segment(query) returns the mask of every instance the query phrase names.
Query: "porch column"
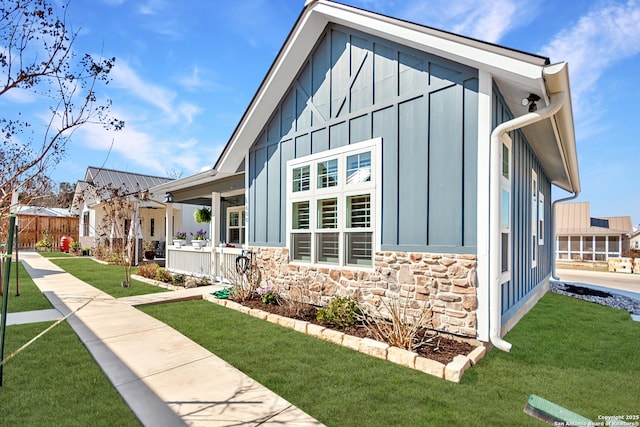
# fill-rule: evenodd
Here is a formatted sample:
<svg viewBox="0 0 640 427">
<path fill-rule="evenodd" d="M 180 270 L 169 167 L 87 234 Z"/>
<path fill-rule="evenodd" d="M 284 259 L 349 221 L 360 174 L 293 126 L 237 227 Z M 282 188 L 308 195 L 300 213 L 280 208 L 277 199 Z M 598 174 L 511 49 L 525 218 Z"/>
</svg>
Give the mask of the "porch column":
<svg viewBox="0 0 640 427">
<path fill-rule="evenodd" d="M 220 226 L 222 215 L 224 214 L 221 210 L 221 197 L 219 192 L 212 192 L 212 202 L 211 209 L 212 213 L 211 230 L 211 241 L 213 247 L 218 247 L 220 243 Z"/>
<path fill-rule="evenodd" d="M 165 204 L 165 230 L 166 236 L 165 234 L 166 245 L 172 244 L 174 232 L 173 227 L 173 203 L 169 202 Z"/>
</svg>

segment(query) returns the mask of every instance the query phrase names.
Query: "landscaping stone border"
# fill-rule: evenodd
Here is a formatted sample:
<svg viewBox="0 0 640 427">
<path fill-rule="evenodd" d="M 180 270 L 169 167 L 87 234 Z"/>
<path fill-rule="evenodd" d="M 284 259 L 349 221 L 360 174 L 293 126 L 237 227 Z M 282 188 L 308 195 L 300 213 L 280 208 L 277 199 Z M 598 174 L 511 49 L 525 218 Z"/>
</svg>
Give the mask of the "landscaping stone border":
<svg viewBox="0 0 640 427">
<path fill-rule="evenodd" d="M 486 347 L 482 345 L 478 346 L 468 356 L 460 355 L 456 356 L 453 361 L 445 365 L 437 361 L 422 357 L 415 353 L 368 338 L 360 338 L 304 321 L 297 320 L 270 313 L 257 309 L 252 309 L 241 304 L 230 300 L 219 299 L 212 295 L 203 295 L 204 300 L 251 315 L 260 319 L 268 321 L 329 342 L 413 369 L 450 381 L 458 383 L 467 369 L 471 366 L 477 364 L 486 354 Z"/>
</svg>

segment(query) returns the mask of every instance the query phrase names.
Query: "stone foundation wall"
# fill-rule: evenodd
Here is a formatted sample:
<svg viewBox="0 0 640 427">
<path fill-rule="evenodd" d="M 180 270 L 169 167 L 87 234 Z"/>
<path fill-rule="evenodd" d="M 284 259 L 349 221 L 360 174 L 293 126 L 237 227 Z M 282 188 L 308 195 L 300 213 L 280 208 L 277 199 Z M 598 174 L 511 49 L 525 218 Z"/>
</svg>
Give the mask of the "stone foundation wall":
<svg viewBox="0 0 640 427">
<path fill-rule="evenodd" d="M 476 338 L 476 273 L 477 259 L 475 255 L 390 252 L 378 252 L 375 256 L 375 267 L 371 272 L 357 269 L 298 265 L 289 263 L 289 253 L 287 248 L 253 247 L 256 257 L 256 262 L 262 273 L 261 285 L 275 288 L 292 299 L 316 305 L 324 305 L 336 296 L 350 296 L 356 299 L 366 308 L 382 315 L 388 314 L 387 307 L 394 301 L 398 302 L 411 318 L 418 318 L 426 309 L 433 329 Z"/>
</svg>

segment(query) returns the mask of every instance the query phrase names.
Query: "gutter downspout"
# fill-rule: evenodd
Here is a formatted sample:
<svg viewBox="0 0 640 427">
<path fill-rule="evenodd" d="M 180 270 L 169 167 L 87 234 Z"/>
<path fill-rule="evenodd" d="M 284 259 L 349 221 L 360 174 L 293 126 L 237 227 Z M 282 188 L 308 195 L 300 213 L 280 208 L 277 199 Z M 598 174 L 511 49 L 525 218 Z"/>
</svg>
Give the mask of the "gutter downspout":
<svg viewBox="0 0 640 427">
<path fill-rule="evenodd" d="M 573 195 L 565 198 L 559 199 L 553 202 L 552 206 L 551 229 L 551 234 L 552 244 L 555 245 L 556 243 L 556 204 L 563 202 L 572 200 L 577 198 L 580 192 L 576 191 Z M 552 273 L 551 275 L 554 280 L 560 280 L 556 272 L 556 258 L 555 254 L 556 252 L 554 249 L 553 253 L 551 265 L 552 265 Z"/>
<path fill-rule="evenodd" d="M 512 345 L 501 338 L 501 276 L 500 257 L 501 237 L 499 232 L 500 228 L 500 186 L 501 152 L 500 146 L 504 135 L 510 132 L 543 120 L 557 113 L 566 101 L 566 95 L 563 91 L 550 95 L 550 103 L 547 107 L 532 113 L 528 113 L 501 124 L 494 129 L 491 135 L 490 150 L 490 178 L 491 186 L 489 211 L 490 221 L 490 241 L 489 274 L 490 297 L 489 301 L 490 319 L 490 340 L 493 345 L 501 350 L 509 352 Z"/>
</svg>

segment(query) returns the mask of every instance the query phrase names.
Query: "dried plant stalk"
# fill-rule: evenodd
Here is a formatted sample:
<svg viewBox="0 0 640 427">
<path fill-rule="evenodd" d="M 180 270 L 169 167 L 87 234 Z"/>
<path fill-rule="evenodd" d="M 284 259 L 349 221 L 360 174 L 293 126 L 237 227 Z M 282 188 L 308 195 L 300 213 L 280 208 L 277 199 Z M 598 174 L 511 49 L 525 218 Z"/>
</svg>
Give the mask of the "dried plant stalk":
<svg viewBox="0 0 640 427">
<path fill-rule="evenodd" d="M 433 314 L 430 307 L 421 311 L 418 317 L 409 315 L 409 309 L 410 299 L 400 297 L 387 300 L 382 299 L 382 305 L 389 314 L 390 318 L 385 318 L 379 308 L 365 310 L 366 314 L 363 318 L 364 323 L 369 331 L 375 339 L 382 341 L 394 346 L 413 351 L 432 339 L 420 334 L 421 331 L 430 327 Z"/>
</svg>

